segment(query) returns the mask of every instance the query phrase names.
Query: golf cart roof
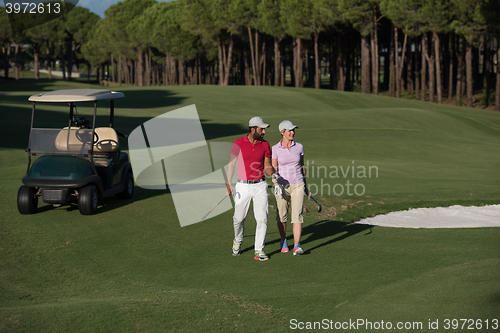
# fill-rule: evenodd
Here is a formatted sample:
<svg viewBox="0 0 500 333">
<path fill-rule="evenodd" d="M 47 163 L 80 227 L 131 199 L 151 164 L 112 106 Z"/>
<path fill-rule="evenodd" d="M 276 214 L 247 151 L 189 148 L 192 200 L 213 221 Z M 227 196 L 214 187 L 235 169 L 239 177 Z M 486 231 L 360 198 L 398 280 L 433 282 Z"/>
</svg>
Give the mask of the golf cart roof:
<svg viewBox="0 0 500 333">
<path fill-rule="evenodd" d="M 66 90 L 59 90 L 43 93 L 33 95 L 29 97 L 28 101 L 39 102 L 82 102 L 86 101 L 107 100 L 124 97 L 124 94 L 121 92 L 115 92 L 106 90 L 94 89 L 70 89 Z"/>
</svg>

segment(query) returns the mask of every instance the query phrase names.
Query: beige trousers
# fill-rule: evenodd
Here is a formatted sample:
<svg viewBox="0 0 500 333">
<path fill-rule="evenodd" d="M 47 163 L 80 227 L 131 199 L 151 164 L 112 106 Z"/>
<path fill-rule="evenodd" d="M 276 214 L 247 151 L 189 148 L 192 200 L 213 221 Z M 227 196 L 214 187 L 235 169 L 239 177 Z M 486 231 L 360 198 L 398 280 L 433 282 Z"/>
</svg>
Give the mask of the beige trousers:
<svg viewBox="0 0 500 333">
<path fill-rule="evenodd" d="M 276 196 L 277 208 L 277 213 L 276 220 L 283 223 L 288 221 L 289 209 L 291 209 L 291 223 L 303 223 L 303 212 L 305 189 L 305 183 L 291 184 L 287 189 L 283 191 L 283 199 Z"/>
</svg>

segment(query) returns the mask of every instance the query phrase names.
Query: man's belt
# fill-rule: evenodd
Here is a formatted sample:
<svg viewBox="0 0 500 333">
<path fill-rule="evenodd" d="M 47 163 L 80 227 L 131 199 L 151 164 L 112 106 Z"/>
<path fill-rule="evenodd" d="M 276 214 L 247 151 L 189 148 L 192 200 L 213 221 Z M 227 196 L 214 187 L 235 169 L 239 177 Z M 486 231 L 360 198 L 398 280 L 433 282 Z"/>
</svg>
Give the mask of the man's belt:
<svg viewBox="0 0 500 333">
<path fill-rule="evenodd" d="M 265 178 L 260 178 L 262 179 L 254 180 L 242 180 L 238 179 L 238 183 L 250 184 L 254 184 L 259 183 L 265 181 Z"/>
</svg>

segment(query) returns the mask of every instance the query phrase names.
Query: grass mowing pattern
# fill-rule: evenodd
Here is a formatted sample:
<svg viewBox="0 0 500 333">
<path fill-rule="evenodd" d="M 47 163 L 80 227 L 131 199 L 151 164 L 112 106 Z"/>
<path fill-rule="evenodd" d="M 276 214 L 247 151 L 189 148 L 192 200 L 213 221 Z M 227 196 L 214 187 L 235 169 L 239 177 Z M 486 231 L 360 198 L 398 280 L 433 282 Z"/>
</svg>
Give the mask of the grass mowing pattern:
<svg viewBox="0 0 500 333">
<path fill-rule="evenodd" d="M 471 110 L 421 102 L 323 90 L 263 87 L 224 87 L 210 86 L 154 88 L 121 87 L 127 98 L 116 103 L 115 127 L 126 134 L 148 119 L 183 106 L 196 104 L 207 140 L 230 142 L 245 133 L 245 124 L 251 116 L 258 115 L 272 125 L 265 137 L 272 145 L 280 140 L 276 124 L 288 118 L 300 127 L 295 138 L 304 145 L 309 166 L 325 166 L 328 173 L 308 177 L 308 182 L 326 190 L 338 184 L 363 183 L 367 191 L 361 196 L 316 194 L 315 198 L 324 206 L 324 212 L 316 214 L 314 202 L 308 200 L 302 242 L 306 255 L 297 257 L 279 252 L 279 236 L 271 208 L 265 250 L 271 259 L 265 263 L 253 260 L 254 218 L 249 213 L 242 255 L 234 258 L 229 254 L 233 235 L 230 212 L 188 227 L 179 227 L 171 196 L 167 193 L 137 189 L 134 201 L 102 200 L 97 216 L 81 216 L 76 208 L 53 208 L 40 202 L 38 215 L 22 216 L 16 210 L 16 194 L 26 169 L 27 158 L 23 150 L 27 144 L 31 109 L 26 97 L 37 92 L 59 89 L 90 87 L 84 84 L 42 80 L 13 82 L 1 85 L 0 104 L 6 123 L 0 145 L 0 205 L 2 213 L 0 256 L 0 331 L 27 332 L 77 331 L 81 332 L 182 331 L 230 331 L 261 332 L 289 331 L 290 321 L 353 320 L 420 322 L 427 328 L 428 320 L 461 318 L 488 319 L 498 318 L 500 307 L 498 228 L 424 230 L 380 228 L 348 223 L 363 217 L 401 209 L 459 204 L 471 205 L 498 203 L 500 115 L 491 111 Z M 41 126 L 66 126 L 66 108 L 39 103 Z M 340 172 L 351 166 L 378 166 L 378 178 L 361 178 Z M 93 111 L 82 103 L 77 109 L 82 115 Z M 98 123 L 106 124 L 106 116 L 99 116 Z M 336 165 L 340 177 L 333 177 Z"/>
</svg>

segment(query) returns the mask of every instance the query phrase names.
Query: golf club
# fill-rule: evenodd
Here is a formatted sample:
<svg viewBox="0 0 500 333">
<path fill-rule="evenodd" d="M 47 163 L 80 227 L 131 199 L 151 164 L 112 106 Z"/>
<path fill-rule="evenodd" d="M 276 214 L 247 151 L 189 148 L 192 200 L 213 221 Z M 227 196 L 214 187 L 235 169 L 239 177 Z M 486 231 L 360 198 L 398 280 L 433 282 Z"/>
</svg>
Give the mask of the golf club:
<svg viewBox="0 0 500 333">
<path fill-rule="evenodd" d="M 202 220 L 206 220 L 204 219 L 216 208 L 230 195 L 226 194 L 222 200 L 217 203 L 218 204 L 214 206 L 202 219 Z"/>
<path fill-rule="evenodd" d="M 322 206 L 311 196 L 310 196 L 313 201 L 318 205 L 317 208 L 318 212 L 321 212 L 322 208 Z"/>
</svg>

